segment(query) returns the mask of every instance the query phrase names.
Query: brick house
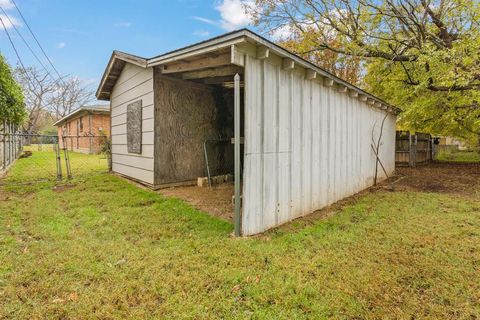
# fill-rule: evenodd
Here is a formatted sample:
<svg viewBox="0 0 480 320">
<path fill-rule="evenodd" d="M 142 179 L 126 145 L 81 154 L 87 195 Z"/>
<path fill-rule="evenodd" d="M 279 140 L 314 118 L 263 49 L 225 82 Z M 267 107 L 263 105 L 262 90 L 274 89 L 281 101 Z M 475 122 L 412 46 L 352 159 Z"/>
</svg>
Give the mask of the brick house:
<svg viewBox="0 0 480 320">
<path fill-rule="evenodd" d="M 101 151 L 104 143 L 110 134 L 110 109 L 109 105 L 93 105 L 91 106 L 82 106 L 54 123 L 58 130 L 58 136 L 61 148 L 63 148 L 65 143 L 66 147 L 71 151 L 86 153 L 97 153 Z"/>
</svg>

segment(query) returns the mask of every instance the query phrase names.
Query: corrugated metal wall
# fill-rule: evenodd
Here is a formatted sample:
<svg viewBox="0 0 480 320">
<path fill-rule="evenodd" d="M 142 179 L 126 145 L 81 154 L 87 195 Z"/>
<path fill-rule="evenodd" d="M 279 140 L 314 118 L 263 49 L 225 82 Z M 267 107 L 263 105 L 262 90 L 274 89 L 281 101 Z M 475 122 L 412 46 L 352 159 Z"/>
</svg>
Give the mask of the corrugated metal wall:
<svg viewBox="0 0 480 320">
<path fill-rule="evenodd" d="M 242 231 L 244 235 L 254 234 L 307 214 L 360 191 L 373 184 L 376 158 L 371 148 L 372 138 L 372 129 L 374 138 L 378 138 L 381 124 L 386 112 L 369 106 L 364 102 L 331 88 L 322 86 L 318 81 L 306 80 L 301 71 L 287 71 L 267 60 L 259 60 L 247 55 L 245 70 L 245 145 L 243 191 Z M 380 157 L 388 173 L 393 172 L 395 160 L 395 115 L 389 115 L 384 125 L 382 144 L 380 150 Z M 385 176 L 379 166 L 379 177 Z"/>
</svg>

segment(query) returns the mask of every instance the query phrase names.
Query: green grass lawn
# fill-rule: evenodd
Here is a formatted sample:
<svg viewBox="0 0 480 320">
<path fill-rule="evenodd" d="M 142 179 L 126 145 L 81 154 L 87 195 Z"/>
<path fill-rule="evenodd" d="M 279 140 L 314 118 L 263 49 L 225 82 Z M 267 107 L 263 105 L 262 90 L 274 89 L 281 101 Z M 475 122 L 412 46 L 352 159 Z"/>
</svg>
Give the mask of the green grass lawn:
<svg viewBox="0 0 480 320">
<path fill-rule="evenodd" d="M 57 176 L 55 146 L 51 144 L 46 144 L 42 145 L 32 145 L 23 147 L 24 151 L 28 151 L 32 152 L 32 156 L 18 159 L 6 177 L 6 181 L 11 183 L 16 182 L 28 182 L 40 180 L 55 180 Z M 77 152 L 68 152 L 68 156 L 70 160 L 71 171 L 73 176 L 86 175 L 94 173 L 104 172 L 108 171 L 108 163 L 105 154 L 98 154 L 90 155 Z M 64 151 L 62 151 L 60 161 L 63 178 L 67 177 L 66 163 Z"/>
<path fill-rule="evenodd" d="M 436 160 L 440 161 L 451 162 L 480 162 L 480 153 L 475 151 L 464 151 L 448 152 L 444 151 L 442 152 L 438 152 L 440 153 L 436 156 Z"/>
<path fill-rule="evenodd" d="M 165 198 L 152 191 L 144 190 L 116 176 L 101 173 L 73 179 L 70 184 L 56 185 L 52 182 L 7 186 L 0 190 L 0 318 L 17 319 L 83 319 L 160 318 L 199 319 L 268 319 L 387 318 L 474 319 L 480 317 L 480 190 L 465 194 L 389 191 L 368 192 L 350 201 L 329 218 L 301 220 L 258 237 L 239 239 L 230 237 L 233 227 L 230 223 L 207 215 L 178 200 Z M 22 174 L 20 161 L 11 173 L 12 179 Z"/>
</svg>

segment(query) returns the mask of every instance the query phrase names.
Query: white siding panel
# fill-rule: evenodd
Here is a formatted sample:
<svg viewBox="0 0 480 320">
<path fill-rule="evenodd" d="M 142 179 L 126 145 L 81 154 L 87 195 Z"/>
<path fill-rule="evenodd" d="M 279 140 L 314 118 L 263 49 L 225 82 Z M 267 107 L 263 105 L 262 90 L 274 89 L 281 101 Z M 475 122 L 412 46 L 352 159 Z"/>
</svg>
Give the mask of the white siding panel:
<svg viewBox="0 0 480 320">
<path fill-rule="evenodd" d="M 244 159 L 243 206 L 243 211 L 250 213 L 242 216 L 242 226 L 244 234 L 253 234 L 257 232 L 256 226 L 263 225 L 262 219 L 263 203 L 263 171 L 262 146 L 261 139 L 263 140 L 263 108 L 245 108 L 245 136 Z M 248 61 L 250 68 L 245 71 L 245 106 L 263 106 L 263 88 L 259 86 L 263 84 L 263 62 L 246 56 Z M 254 175 L 257 179 L 247 179 L 248 175 Z"/>
<path fill-rule="evenodd" d="M 151 93 L 152 93 L 153 89 L 153 78 L 142 83 L 132 83 L 130 88 L 126 91 L 119 94 L 115 97 L 111 98 L 111 102 L 118 106 L 127 103 L 137 100 L 140 96 L 146 96 Z"/>
<path fill-rule="evenodd" d="M 382 121 L 386 113 L 378 109 L 371 108 L 367 104 L 334 89 L 325 87 L 315 81 L 307 81 L 302 74 L 283 70 L 265 60 L 260 60 L 247 56 L 245 75 L 245 154 L 244 165 L 242 231 L 244 235 L 251 235 L 312 212 L 372 185 L 376 159 L 370 146 L 373 131 L 377 139 Z M 389 174 L 394 170 L 395 126 L 395 115 L 389 115 L 385 122 L 380 157 Z M 379 176 L 383 177 L 384 173 L 379 171 Z"/>
<path fill-rule="evenodd" d="M 152 118 L 153 116 L 153 96 L 150 92 L 142 96 L 137 97 L 136 99 L 142 98 L 142 118 Z M 116 110 L 112 110 L 112 117 L 127 113 L 127 106 L 130 102 L 131 101 L 118 105 L 115 109 Z"/>
<path fill-rule="evenodd" d="M 142 132 L 142 148 L 144 144 L 145 145 L 153 145 L 154 143 L 154 133 L 152 132 Z M 127 138 L 126 134 L 121 134 L 117 135 L 112 135 L 112 145 L 118 144 L 125 145 L 127 144 Z M 133 156 L 137 154 L 132 154 Z"/>
<path fill-rule="evenodd" d="M 128 153 L 127 146 L 128 145 L 123 145 L 115 144 L 116 145 L 112 145 L 112 152 L 113 154 L 126 155 L 130 155 L 132 154 Z M 144 157 L 153 157 L 154 155 L 154 149 L 153 145 L 143 145 L 142 147 L 142 151 L 141 156 Z"/>
<path fill-rule="evenodd" d="M 116 172 L 129 177 L 145 182 L 152 184 L 154 183 L 154 172 L 122 164 L 118 163 L 112 161 L 112 171 Z"/>
<path fill-rule="evenodd" d="M 277 144 L 279 136 L 278 127 L 278 76 L 279 68 L 270 64 L 264 64 L 263 84 L 263 93 L 269 92 L 263 96 L 264 100 L 263 117 L 264 121 L 263 130 L 263 175 L 263 195 L 265 204 L 263 208 L 264 225 L 268 228 L 276 225 L 278 219 L 277 215 L 278 199 L 277 195 L 278 189 L 278 173 L 277 169 L 278 163 L 278 146 Z"/>
<path fill-rule="evenodd" d="M 279 72 L 278 87 L 278 137 L 278 151 L 279 155 L 278 162 L 278 202 L 277 223 L 284 221 L 288 221 L 290 216 L 291 200 L 291 139 L 291 112 L 292 107 L 291 98 L 291 85 L 290 87 L 291 78 L 290 73 Z M 285 88 L 287 89 L 280 90 L 280 88 Z"/>
<path fill-rule="evenodd" d="M 153 105 L 154 101 L 153 88 L 153 68 L 146 69 L 127 63 L 124 68 L 115 86 L 112 91 L 111 106 L 111 113 L 112 155 L 112 170 L 127 176 L 150 184 L 154 184 L 154 163 L 153 159 L 154 153 L 154 110 Z M 127 145 L 126 126 L 126 121 L 127 105 L 131 102 L 142 99 L 142 153 L 138 154 L 128 153 Z"/>
<path fill-rule="evenodd" d="M 113 161 L 126 165 L 147 170 L 153 166 L 153 162 L 154 160 L 153 158 L 141 157 L 137 156 L 127 155 L 114 154 L 112 160 Z"/>
</svg>

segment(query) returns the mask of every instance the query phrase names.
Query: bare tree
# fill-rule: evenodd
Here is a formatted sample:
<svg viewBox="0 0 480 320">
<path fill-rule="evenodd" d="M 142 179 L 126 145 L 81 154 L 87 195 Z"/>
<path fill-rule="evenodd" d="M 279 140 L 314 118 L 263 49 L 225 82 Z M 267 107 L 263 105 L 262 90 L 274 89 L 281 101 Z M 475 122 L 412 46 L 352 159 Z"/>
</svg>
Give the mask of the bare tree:
<svg viewBox="0 0 480 320">
<path fill-rule="evenodd" d="M 53 79 L 49 73 L 43 70 L 33 67 L 25 69 L 18 67 L 15 70 L 15 77 L 22 88 L 25 96 L 25 102 L 28 114 L 28 118 L 24 126 L 24 131 L 29 134 L 37 132 L 40 128 L 47 121 L 53 122 L 54 119 L 58 119 L 66 115 L 75 109 L 93 100 L 93 91 L 82 83 L 80 79 L 76 77 L 64 77 L 61 79 Z"/>
<path fill-rule="evenodd" d="M 83 105 L 93 101 L 94 94 L 92 90 L 84 85 L 80 78 L 74 77 L 70 77 L 56 85 L 56 89 L 51 96 L 50 102 L 52 111 L 57 119 L 61 118 Z"/>
<path fill-rule="evenodd" d="M 51 95 L 55 89 L 56 85 L 55 81 L 50 78 L 47 72 L 32 67 L 25 69 L 18 67 L 14 71 L 15 77 L 17 81 L 21 86 L 24 94 L 26 107 L 28 115 L 27 120 L 24 125 L 24 131 L 29 134 L 36 132 L 39 128 L 38 124 L 40 119 L 50 107 L 50 99 Z"/>
<path fill-rule="evenodd" d="M 364 62 L 366 66 L 364 81 L 370 91 L 398 105 L 408 111 L 402 117 L 405 124 L 413 129 L 432 130 L 449 134 L 466 134 L 476 137 L 480 146 L 480 62 L 480 5 L 479 1 L 455 0 L 257 0 L 245 2 L 245 9 L 253 18 L 254 23 L 267 32 L 273 33 L 287 29 L 295 44 L 289 47 L 306 58 L 319 53 L 328 52 L 357 59 Z M 426 123 L 418 129 L 418 122 Z"/>
</svg>

